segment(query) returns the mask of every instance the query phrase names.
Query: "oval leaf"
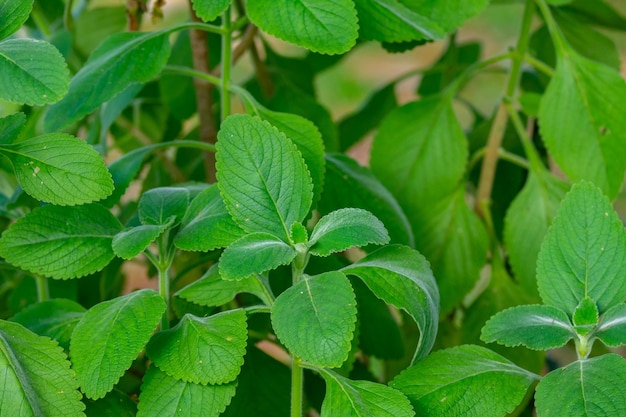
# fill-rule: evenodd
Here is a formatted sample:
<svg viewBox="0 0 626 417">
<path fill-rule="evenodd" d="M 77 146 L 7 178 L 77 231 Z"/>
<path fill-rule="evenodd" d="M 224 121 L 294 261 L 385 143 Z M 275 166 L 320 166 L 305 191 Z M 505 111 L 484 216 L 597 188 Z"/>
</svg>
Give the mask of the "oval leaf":
<svg viewBox="0 0 626 417">
<path fill-rule="evenodd" d="M 602 318 L 596 333 L 597 337 L 608 346 L 615 347 L 626 344 L 626 304 L 620 304 L 613 307 L 606 312 Z"/>
<path fill-rule="evenodd" d="M 192 5 L 194 10 L 199 18 L 206 22 L 210 22 L 214 20 L 227 9 L 230 4 L 231 4 L 232 0 L 192 0 Z"/>
<path fill-rule="evenodd" d="M 141 253 L 165 231 L 169 227 L 174 223 L 174 217 L 171 217 L 171 222 L 161 225 L 142 225 L 120 232 L 113 238 L 112 245 L 112 249 L 118 257 L 125 259 L 132 259 Z"/>
<path fill-rule="evenodd" d="M 87 311 L 74 330 L 70 346 L 70 356 L 82 390 L 88 398 L 99 399 L 109 392 L 143 349 L 160 320 L 166 308 L 165 303 L 156 291 L 144 289 L 96 305 Z"/>
<path fill-rule="evenodd" d="M 188 189 L 179 187 L 157 187 L 149 190 L 142 194 L 139 202 L 138 211 L 139 217 L 142 224 L 159 225 L 165 225 L 170 223 L 173 217 L 175 222 L 180 222 L 184 215 L 189 203 L 190 195 Z"/>
<path fill-rule="evenodd" d="M 2 25 L 0 28 L 0 39 L 6 38 L 19 30 L 21 26 L 25 23 L 28 18 L 33 7 L 34 0 L 0 0 L 0 15 L 3 19 Z"/>
</svg>

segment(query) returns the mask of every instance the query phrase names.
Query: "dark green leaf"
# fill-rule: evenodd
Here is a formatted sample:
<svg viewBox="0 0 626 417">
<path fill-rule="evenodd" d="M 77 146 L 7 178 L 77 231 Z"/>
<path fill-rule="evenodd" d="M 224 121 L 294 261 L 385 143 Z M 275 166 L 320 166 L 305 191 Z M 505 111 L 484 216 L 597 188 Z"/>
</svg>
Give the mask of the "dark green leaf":
<svg viewBox="0 0 626 417">
<path fill-rule="evenodd" d="M 169 222 L 162 225 L 142 225 L 122 231 L 114 236 L 112 243 L 113 250 L 118 257 L 125 259 L 132 259 L 141 253 L 167 229 L 174 223 L 174 217 L 172 216 Z"/>
<path fill-rule="evenodd" d="M 618 304 L 607 311 L 602 317 L 596 333 L 597 337 L 608 346 L 615 347 L 626 344 L 626 304 Z"/>
<path fill-rule="evenodd" d="M 563 10 L 574 15 L 584 22 L 609 28 L 623 31 L 626 27 L 626 20 L 624 17 L 620 16 L 614 8 L 604 0 L 575 0 L 563 8 Z"/>
<path fill-rule="evenodd" d="M 137 404 L 129 396 L 118 390 L 114 389 L 103 398 L 95 401 L 87 399 L 84 401 L 86 405 L 85 413 L 87 417 L 100 417 L 108 415 L 119 417 L 135 417 L 137 413 Z"/>
<path fill-rule="evenodd" d="M 2 27 L 0 27 L 0 40 L 6 38 L 19 30 L 21 26 L 25 23 L 28 18 L 33 7 L 33 0 L 0 0 L 0 16 L 2 16 Z"/>
<path fill-rule="evenodd" d="M 0 118 L 0 144 L 7 144 L 13 142 L 19 135 L 21 131 L 26 124 L 26 115 L 20 112 Z"/>
<path fill-rule="evenodd" d="M 139 201 L 138 212 L 140 220 L 143 224 L 160 225 L 168 224 L 171 220 L 171 216 L 175 218 L 175 222 L 180 222 L 186 212 L 190 197 L 189 190 L 181 187 L 161 187 L 151 189 L 143 193 Z"/>
<path fill-rule="evenodd" d="M 114 192 L 102 203 L 107 207 L 111 207 L 117 203 L 124 194 L 132 181 L 138 174 L 145 158 L 154 148 L 148 146 L 133 150 L 120 157 L 110 164 L 108 168 L 111 174 L 114 184 Z"/>
</svg>

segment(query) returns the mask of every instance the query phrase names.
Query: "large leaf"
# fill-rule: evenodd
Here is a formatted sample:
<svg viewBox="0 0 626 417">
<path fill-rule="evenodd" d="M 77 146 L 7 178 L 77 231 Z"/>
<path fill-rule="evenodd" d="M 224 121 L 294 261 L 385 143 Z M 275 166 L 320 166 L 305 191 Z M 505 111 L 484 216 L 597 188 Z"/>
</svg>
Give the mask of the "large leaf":
<svg viewBox="0 0 626 417">
<path fill-rule="evenodd" d="M 580 56 L 569 47 L 565 46 L 560 49 L 556 71 L 542 99 L 539 114 L 540 131 L 551 155 L 565 173 L 573 180 L 587 179 L 598 185 L 609 197 L 614 198 L 620 190 L 626 167 L 626 119 L 622 116 L 626 110 L 626 84 L 620 74 L 613 69 Z"/>
<path fill-rule="evenodd" d="M 537 262 L 537 277 L 539 292 L 545 303 L 573 313 L 582 299 L 588 296 L 596 303 L 601 314 L 611 307 L 626 300 L 626 255 L 626 236 L 623 225 L 608 200 L 597 187 L 587 182 L 575 184 L 565 198 L 544 241 Z"/>
<path fill-rule="evenodd" d="M 416 251 L 407 247 L 396 245 L 390 245 L 376 251 L 357 262 L 344 268 L 343 273 L 358 276 L 366 284 L 375 295 L 386 302 L 406 311 L 416 322 L 421 334 L 413 359 L 414 361 L 427 355 L 433 346 L 437 333 L 439 314 L 439 294 L 436 283 L 426 259 Z"/>
<path fill-rule="evenodd" d="M 485 348 L 471 345 L 465 345 L 436 352 L 404 371 L 392 381 L 390 385 L 404 393 L 410 400 L 417 415 L 426 415 L 436 417 L 500 417 L 512 412 L 522 400 L 531 384 L 540 377 L 521 368 L 499 355 Z"/>
<path fill-rule="evenodd" d="M 41 105 L 53 103 L 61 99 L 68 90 L 69 80 L 69 73 L 64 58 L 54 46 L 47 42 L 31 39 L 9 39 L 0 43 L 0 98 L 13 102 L 31 105 Z"/>
<path fill-rule="evenodd" d="M 113 190 L 113 182 L 100 155 L 89 145 L 83 141 L 69 135 L 58 133 L 52 133 L 9 144 L 0 145 L 0 154 L 5 155 L 12 163 L 18 181 L 27 193 L 40 200 L 60 205 L 72 205 L 88 203 L 107 197 Z"/>
<path fill-rule="evenodd" d="M 34 0 L 0 0 L 0 14 L 3 18 L 2 27 L 0 27 L 0 39 L 3 39 L 18 31 L 28 18 L 32 9 Z"/>
<path fill-rule="evenodd" d="M 576 416 L 599 417 L 620 417 L 626 415 L 626 360 L 615 354 L 607 354 L 594 358 L 577 361 L 565 367 L 551 372 L 542 379 L 536 388 L 535 401 L 538 417 L 565 417 Z"/>
<path fill-rule="evenodd" d="M 206 22 L 210 22 L 214 20 L 222 13 L 227 9 L 230 4 L 231 4 L 232 0 L 192 0 L 192 4 L 193 8 L 197 15 L 199 17 Z"/>
<path fill-rule="evenodd" d="M 156 366 L 151 366 L 144 377 L 140 396 L 137 417 L 169 417 L 182 415 L 192 417 L 217 417 L 222 413 L 235 394 L 237 386 L 236 382 L 218 385 L 200 385 L 174 378 L 161 371 Z"/>
<path fill-rule="evenodd" d="M 47 337 L 38 336 L 17 323 L 0 320 L 0 378 L 2 382 L 0 393 L 0 415 L 10 417 L 29 417 L 33 416 L 60 417 L 83 417 L 84 404 L 80 401 L 81 395 L 77 390 L 78 384 L 63 350 Z"/>
<path fill-rule="evenodd" d="M 106 209 L 98 205 L 91 205 L 71 207 L 63 207 L 48 205 L 36 209 L 12 225 L 4 232 L 0 241 L 0 254 L 10 263 L 35 273 L 55 278 L 64 279 L 81 277 L 98 271 L 108 264 L 114 256 L 111 246 L 112 238 L 123 228 L 118 220 Z"/>
<path fill-rule="evenodd" d="M 265 31 L 279 38 L 316 52 L 328 54 L 335 54 L 347 52 L 354 46 L 358 33 L 357 16 L 353 1 L 348 0 L 249 0 L 246 5 L 246 11 L 251 21 Z M 266 13 L 270 8 L 273 13 Z"/>
<path fill-rule="evenodd" d="M 217 174 L 219 187 L 229 212 L 242 229 L 249 232 L 269 232 L 288 241 L 292 224 L 303 220 L 308 213 L 312 200 L 312 183 L 305 164 L 300 153 L 292 142 L 283 133 L 257 117 L 246 115 L 232 115 L 224 121 L 218 134 L 217 153 Z"/>
<path fill-rule="evenodd" d="M 99 399 L 109 392 L 143 349 L 160 320 L 166 308 L 165 303 L 156 291 L 144 289 L 107 301 L 99 303 L 87 311 L 74 330 L 70 346 L 70 356 L 82 390 L 88 398 Z"/>
<path fill-rule="evenodd" d="M 229 311 L 203 318 L 197 317 L 187 313 L 174 328 L 159 332 L 152 337 L 146 349 L 148 355 L 155 365 L 172 377 L 188 382 L 204 384 L 221 384 L 233 381 L 237 376 L 243 363 L 246 349 L 247 335 L 246 313 L 241 309 Z"/>
<path fill-rule="evenodd" d="M 607 311 L 602 318 L 595 335 L 598 338 L 608 346 L 615 347 L 626 344 L 626 304 L 618 304 Z"/>
<path fill-rule="evenodd" d="M 351 349 L 351 343 L 355 327 L 357 310 L 355 296 L 347 277 L 342 272 L 329 272 L 312 277 L 306 277 L 285 291 L 276 298 L 271 314 L 272 324 L 277 336 L 292 354 L 315 365 L 326 367 L 339 367 L 346 360 Z"/>
<path fill-rule="evenodd" d="M 325 417 L 337 416 L 354 417 L 366 416 L 371 417 L 413 417 L 415 414 L 408 399 L 399 391 L 382 384 L 366 381 L 357 381 L 351 380 L 329 370 L 325 370 L 321 373 L 326 383 L 326 395 L 322 404 L 321 415 Z"/>
<path fill-rule="evenodd" d="M 115 34 L 104 40 L 91 55 L 83 68 L 72 78 L 68 93 L 64 98 L 49 109 L 44 122 L 45 129 L 51 131 L 60 129 L 82 118 L 110 99 L 127 88 L 131 84 L 149 81 L 157 75 L 166 62 L 170 52 L 170 46 L 167 32 L 154 32 L 144 33 L 131 32 Z"/>
</svg>

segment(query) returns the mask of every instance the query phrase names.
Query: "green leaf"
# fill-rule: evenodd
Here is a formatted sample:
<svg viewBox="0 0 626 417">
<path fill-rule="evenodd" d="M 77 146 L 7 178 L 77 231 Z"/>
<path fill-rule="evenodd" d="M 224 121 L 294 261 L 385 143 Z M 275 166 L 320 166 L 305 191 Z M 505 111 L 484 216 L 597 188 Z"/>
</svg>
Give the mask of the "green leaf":
<svg viewBox="0 0 626 417">
<path fill-rule="evenodd" d="M 0 14 L 3 18 L 2 27 L 0 27 L 0 39 L 6 38 L 18 31 L 28 18 L 33 7 L 33 0 L 0 0 Z"/>
<path fill-rule="evenodd" d="M 528 389 L 539 377 L 521 368 L 499 355 L 485 348 L 471 345 L 464 345 L 457 347 L 435 352 L 406 370 L 393 380 L 390 385 L 404 393 L 410 400 L 417 415 L 426 415 L 436 417 L 500 417 L 511 413 L 523 399 Z"/>
<path fill-rule="evenodd" d="M 597 307 L 594 301 L 588 297 L 583 298 L 573 313 L 572 320 L 579 335 L 586 335 L 595 328 L 598 323 L 599 315 Z"/>
<path fill-rule="evenodd" d="M 312 51 L 327 54 L 337 54 L 349 51 L 355 44 L 358 33 L 357 17 L 354 3 L 350 0 L 249 0 L 246 5 L 246 11 L 251 21 L 264 31 L 281 39 L 306 48 Z M 270 8 L 273 13 L 266 13 Z"/>
<path fill-rule="evenodd" d="M 385 385 L 368 381 L 356 381 L 345 378 L 338 374 L 329 370 L 323 370 L 321 374 L 326 382 L 326 395 L 322 404 L 321 415 L 328 416 L 357 417 L 361 416 L 376 417 L 413 417 L 415 414 L 408 399 L 399 391 Z"/>
<path fill-rule="evenodd" d="M 296 250 L 275 236 L 267 233 L 252 233 L 237 240 L 225 249 L 220 258 L 219 266 L 219 270 L 222 277 L 227 280 L 237 280 L 245 278 L 252 274 L 262 273 L 290 263 L 296 255 Z"/>
<path fill-rule="evenodd" d="M 223 279 L 219 274 L 217 264 L 215 264 L 199 279 L 190 284 L 178 291 L 175 295 L 184 299 L 190 302 L 204 306 L 218 306 L 223 305 L 233 300 L 238 293 L 247 293 L 252 294 L 265 301 L 267 297 L 261 283 L 256 277 L 250 276 L 240 280 L 234 281 L 228 281 Z"/>
<path fill-rule="evenodd" d="M 358 247 L 370 244 L 376 244 L 380 245 L 388 243 L 389 237 L 384 225 L 372 214 L 366 210 L 351 208 L 345 208 L 330 213 L 320 219 L 316 225 L 312 233 L 308 244 L 310 247 L 310 253 L 317 256 L 327 256 L 333 253 L 342 251 L 352 247 Z"/>
<path fill-rule="evenodd" d="M 458 44 L 455 42 L 450 42 L 447 48 L 431 69 L 426 71 L 419 84 L 418 93 L 421 97 L 441 93 L 464 71 L 472 65 L 479 61 L 481 56 L 481 44 L 477 42 L 471 42 Z"/>
<path fill-rule="evenodd" d="M 218 186 L 228 209 L 236 223 L 244 230 L 250 233 L 259 232 L 267 232 L 288 241 L 291 227 L 294 222 L 301 222 L 309 212 L 312 200 L 312 184 L 305 162 L 293 143 L 282 133 L 268 123 L 249 115 L 232 115 L 224 121 L 218 134 L 217 153 L 217 168 Z"/>
<path fill-rule="evenodd" d="M 62 98 L 68 90 L 69 80 L 69 72 L 63 56 L 54 46 L 47 42 L 33 39 L 8 39 L 0 43 L 0 72 L 2 76 L 0 80 L 0 98 L 13 102 L 30 105 L 42 105 L 56 102 Z"/>
<path fill-rule="evenodd" d="M 112 249 L 118 257 L 128 260 L 137 256 L 141 253 L 165 231 L 174 223 L 175 218 L 172 215 L 169 222 L 162 225 L 142 225 L 122 231 L 115 235 L 112 242 Z"/>
<path fill-rule="evenodd" d="M 47 131 L 58 130 L 82 118 L 110 99 L 127 88 L 131 84 L 149 81 L 157 75 L 165 64 L 170 52 L 170 46 L 167 32 L 157 32 L 144 33 L 132 32 L 115 34 L 105 39 L 91 55 L 83 68 L 72 78 L 68 93 L 64 98 L 49 109 L 44 120 L 44 126 Z"/>
<path fill-rule="evenodd" d="M 7 144 L 12 142 L 19 137 L 20 133 L 26 124 L 27 121 L 25 113 L 19 112 L 18 113 L 12 114 L 2 118 L 0 118 L 0 144 Z"/>
<path fill-rule="evenodd" d="M 126 10 L 123 3 L 99 3 L 80 11 L 74 19 L 74 30 L 71 32 L 73 45 L 78 53 L 83 57 L 89 56 L 99 45 L 104 40 L 115 33 L 121 32 L 125 31 L 128 25 Z"/>
<path fill-rule="evenodd" d="M 113 182 L 100 155 L 90 145 L 79 139 L 69 135 L 58 133 L 52 133 L 8 144 L 0 144 L 0 153 L 8 158 L 13 165 L 18 182 L 27 193 L 37 199 L 57 205 L 75 205 L 89 203 L 107 197 L 113 190 Z"/>
<path fill-rule="evenodd" d="M 88 398 L 99 399 L 109 392 L 143 349 L 160 320 L 167 306 L 162 298 L 153 290 L 143 289 L 96 305 L 87 311 L 74 330 L 70 346 L 70 356 L 82 390 Z"/>
<path fill-rule="evenodd" d="M 606 345 L 612 347 L 620 346 L 626 344 L 626 304 L 619 304 L 607 310 L 603 316 L 595 334 L 597 338 L 601 340 Z"/>
<path fill-rule="evenodd" d="M 137 417 L 168 417 L 175 416 L 204 417 L 217 417 L 223 412 L 235 394 L 237 386 L 236 381 L 227 384 L 215 385 L 201 385 L 183 381 L 172 377 L 161 371 L 156 366 L 151 366 L 144 377 L 140 396 Z"/>
<path fill-rule="evenodd" d="M 539 115 L 540 132 L 550 153 L 561 169 L 574 181 L 582 179 L 590 180 L 599 186 L 609 197 L 614 198 L 620 190 L 626 167 L 626 120 L 622 116 L 626 109 L 626 84 L 620 74 L 613 69 L 582 57 L 568 47 L 562 47 L 558 59 L 556 71 L 542 99 Z M 604 94 L 608 90 L 612 94 Z"/>
<path fill-rule="evenodd" d="M 626 415 L 626 360 L 615 354 L 607 354 L 595 358 L 578 361 L 551 372 L 542 379 L 536 388 L 535 401 L 538 417 L 568 417 L 578 415 L 592 417 L 620 417 Z"/>
<path fill-rule="evenodd" d="M 318 366 L 329 367 L 339 367 L 346 360 L 351 349 L 351 343 L 355 327 L 357 310 L 355 296 L 349 281 L 343 273 L 335 271 L 311 277 L 305 277 L 277 297 L 272 307 L 271 318 L 273 327 L 278 337 L 291 353 L 304 360 Z"/>
<path fill-rule="evenodd" d="M 308 232 L 305 226 L 300 223 L 293 223 L 291 230 L 291 241 L 295 244 L 304 243 L 308 242 L 309 238 L 308 236 Z"/>
<path fill-rule="evenodd" d="M 174 328 L 160 332 L 154 335 L 146 348 L 147 354 L 155 365 L 172 377 L 188 382 L 206 384 L 223 384 L 235 380 L 243 363 L 246 350 L 247 332 L 246 313 L 241 309 L 224 312 L 204 318 L 197 317 L 187 313 Z"/>
<path fill-rule="evenodd" d="M 567 6 L 562 9 L 572 14 L 582 21 L 589 24 L 603 26 L 607 28 L 615 29 L 623 31 L 626 26 L 626 19 L 620 15 L 610 4 L 602 0 L 574 0 Z"/>
<path fill-rule="evenodd" d="M 175 244 L 177 248 L 189 251 L 207 251 L 228 246 L 243 235 L 242 231 L 232 219 L 220 195 L 217 185 L 212 185 L 197 195 L 190 204 L 182 220 L 180 229 L 175 237 Z"/>
<path fill-rule="evenodd" d="M 154 148 L 149 146 L 145 146 L 131 151 L 125 154 L 110 164 L 108 168 L 111 174 L 114 184 L 114 192 L 106 199 L 101 203 L 107 207 L 111 207 L 117 203 L 122 197 L 133 180 L 138 174 L 145 158 Z"/>
<path fill-rule="evenodd" d="M 36 209 L 23 218 L 12 224 L 2 235 L 0 242 L 0 254 L 10 263 L 31 272 L 60 279 L 77 278 L 99 271 L 113 259 L 114 253 L 111 247 L 112 239 L 122 228 L 118 220 L 106 209 L 97 205 L 91 205 L 71 207 L 63 207 L 48 205 Z"/>
<path fill-rule="evenodd" d="M 523 188 L 510 205 L 505 218 L 504 229 L 504 239 L 507 249 L 510 263 L 516 279 L 528 293 L 537 296 L 536 265 L 537 258 L 542 242 L 563 198 L 569 186 L 558 178 L 544 170 L 529 172 L 526 182 Z"/>
<path fill-rule="evenodd" d="M 231 4 L 232 0 L 192 0 L 192 5 L 196 15 L 206 22 L 210 22 L 214 20 L 227 9 L 230 4 Z"/>
<path fill-rule="evenodd" d="M 507 309 L 496 314 L 486 323 L 482 330 L 481 340 L 487 343 L 496 342 L 511 347 L 522 345 L 534 350 L 546 350 L 561 347 L 576 335 L 575 331 L 567 315 L 562 311 L 554 307 L 542 305 L 524 305 Z"/>
<path fill-rule="evenodd" d="M 142 224 L 159 225 L 165 225 L 171 222 L 171 217 L 175 218 L 174 222 L 180 222 L 184 215 L 189 204 L 190 195 L 188 189 L 179 187 L 161 187 L 148 190 L 142 194 L 138 207 L 138 212 L 140 220 Z"/>
<path fill-rule="evenodd" d="M 439 292 L 427 260 L 418 252 L 405 246 L 395 245 L 390 245 L 373 252 L 359 261 L 342 269 L 344 273 L 357 276 L 363 281 L 376 296 L 397 308 L 405 310 L 415 321 L 421 334 L 413 359 L 414 361 L 427 355 L 433 346 L 437 333 L 439 317 Z"/>
<path fill-rule="evenodd" d="M 545 303 L 569 312 L 574 312 L 582 299 L 588 296 L 596 302 L 599 312 L 603 313 L 609 308 L 626 300 L 626 282 L 623 278 L 626 274 L 626 236 L 623 225 L 608 200 L 597 187 L 587 181 L 574 185 L 565 198 L 544 241 L 537 262 L 537 277 L 539 292 Z"/>
<path fill-rule="evenodd" d="M 29 306 L 11 318 L 12 322 L 19 323 L 33 332 L 41 336 L 46 336 L 57 341 L 59 345 L 66 349 L 68 348 L 73 330 L 85 312 L 85 308 L 79 304 L 71 300 L 58 298 L 37 303 Z"/>
<path fill-rule="evenodd" d="M 103 398 L 95 401 L 87 399 L 84 401 L 86 405 L 85 413 L 87 417 L 99 417 L 107 415 L 113 415 L 116 417 L 135 417 L 137 413 L 137 403 L 127 395 L 117 389 L 114 389 Z"/>
</svg>

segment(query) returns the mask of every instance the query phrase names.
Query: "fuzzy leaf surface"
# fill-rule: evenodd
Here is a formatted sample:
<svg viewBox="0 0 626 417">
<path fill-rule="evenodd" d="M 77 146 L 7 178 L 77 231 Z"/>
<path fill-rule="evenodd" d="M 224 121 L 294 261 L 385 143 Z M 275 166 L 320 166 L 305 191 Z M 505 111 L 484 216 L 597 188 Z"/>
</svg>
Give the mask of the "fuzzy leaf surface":
<svg viewBox="0 0 626 417">
<path fill-rule="evenodd" d="M 311 277 L 306 277 L 285 291 L 277 297 L 271 311 L 272 324 L 278 337 L 291 353 L 304 360 L 318 366 L 329 367 L 339 367 L 348 357 L 355 328 L 357 310 L 354 292 L 347 278 L 343 273 L 335 271 Z"/>
<path fill-rule="evenodd" d="M 607 311 L 602 318 L 596 334 L 597 337 L 608 346 L 615 347 L 626 344 L 626 304 L 618 304 Z"/>
<path fill-rule="evenodd" d="M 232 0 L 192 0 L 192 6 L 196 13 L 196 15 L 206 22 L 210 22 L 214 20 L 227 9 L 230 4 L 231 4 Z"/>
<path fill-rule="evenodd" d="M 241 309 L 224 312 L 204 318 L 197 317 L 187 313 L 175 327 L 155 334 L 150 341 L 146 349 L 148 355 L 155 365 L 172 377 L 188 382 L 200 384 L 223 384 L 235 380 L 244 361 L 247 339 L 247 322 L 246 313 Z"/>
<path fill-rule="evenodd" d="M 101 156 L 89 145 L 83 141 L 70 135 L 58 133 L 52 133 L 20 141 L 16 143 L 0 145 L 0 154 L 5 155 L 12 163 L 18 182 L 28 194 L 39 200 L 59 205 L 75 205 L 93 202 L 105 198 L 113 192 L 113 182 Z"/>
<path fill-rule="evenodd" d="M 304 221 L 312 202 L 312 184 L 305 162 L 294 144 L 281 132 L 260 118 L 248 115 L 232 115 L 224 121 L 218 134 L 217 153 L 217 168 L 218 186 L 228 209 L 236 223 L 244 230 L 250 233 L 259 232 L 271 233 L 288 241 L 292 223 Z"/>
<path fill-rule="evenodd" d="M 140 225 L 127 230 L 124 230 L 114 236 L 112 243 L 113 250 L 118 257 L 128 260 L 133 258 L 141 253 L 153 242 L 169 227 L 173 224 L 175 218 L 171 217 L 168 223 L 161 225 Z"/>
<path fill-rule="evenodd" d="M 70 356 L 82 390 L 88 398 L 95 399 L 104 397 L 107 392 L 111 391 L 122 375 L 131 365 L 140 352 L 145 346 L 160 320 L 166 308 L 165 301 L 153 290 L 143 289 L 96 305 L 87 311 L 74 330 L 70 346 Z"/>
<path fill-rule="evenodd" d="M 172 216 L 175 222 L 180 222 L 184 215 L 189 204 L 190 195 L 188 189 L 179 187 L 157 187 L 149 190 L 143 193 L 139 202 L 138 211 L 140 220 L 143 224 L 160 225 L 164 225 L 170 223 Z"/>
<path fill-rule="evenodd" d="M 611 307 L 626 300 L 626 282 L 623 278 L 626 274 L 626 236 L 622 222 L 614 211 L 609 201 L 597 187 L 586 181 L 574 185 L 565 198 L 544 241 L 537 262 L 537 277 L 539 292 L 545 303 L 573 313 L 582 299 L 588 296 L 596 303 L 601 314 Z"/>
<path fill-rule="evenodd" d="M 0 29 L 0 40 L 8 37 L 19 30 L 21 26 L 25 23 L 28 18 L 33 7 L 34 0 L 0 0 L 0 14 L 3 18 L 3 23 Z"/>
<path fill-rule="evenodd" d="M 499 417 L 511 413 L 522 400 L 531 384 L 540 377 L 517 366 L 503 357 L 485 348 L 472 345 L 465 345 L 435 352 L 404 371 L 391 382 L 390 386 L 401 391 L 409 398 L 417 415 L 427 415 L 435 417 Z"/>
<path fill-rule="evenodd" d="M 67 417 L 82 417 L 84 408 L 76 379 L 70 368 L 70 363 L 60 347 L 48 338 L 36 335 L 19 324 L 0 320 L 0 378 L 3 382 L 0 392 L 0 402 L 2 406 L 0 413 L 1 417 L 30 417 L 34 416 Z"/>
<path fill-rule="evenodd" d="M 0 254 L 10 263 L 35 273 L 59 279 L 78 278 L 101 270 L 113 259 L 114 253 L 111 246 L 113 238 L 122 228 L 118 220 L 106 209 L 98 205 L 90 205 L 71 207 L 63 207 L 48 205 L 36 209 L 10 226 L 2 235 L 0 242 Z"/>
</svg>

